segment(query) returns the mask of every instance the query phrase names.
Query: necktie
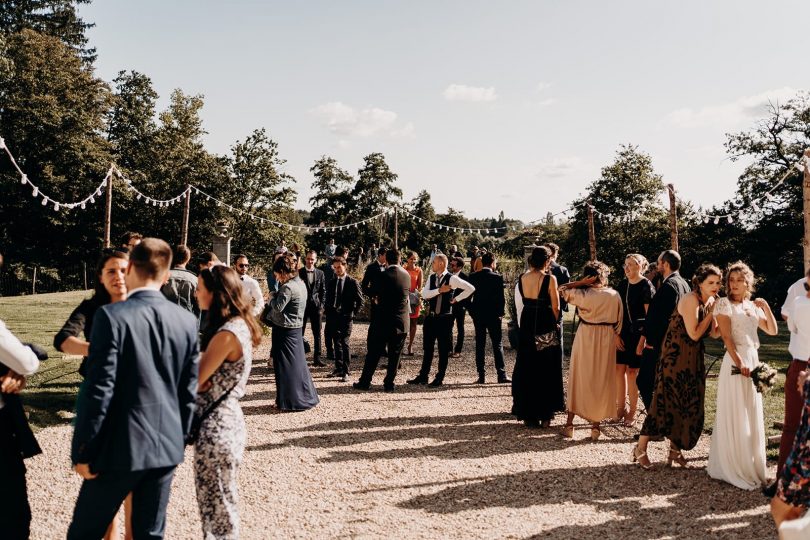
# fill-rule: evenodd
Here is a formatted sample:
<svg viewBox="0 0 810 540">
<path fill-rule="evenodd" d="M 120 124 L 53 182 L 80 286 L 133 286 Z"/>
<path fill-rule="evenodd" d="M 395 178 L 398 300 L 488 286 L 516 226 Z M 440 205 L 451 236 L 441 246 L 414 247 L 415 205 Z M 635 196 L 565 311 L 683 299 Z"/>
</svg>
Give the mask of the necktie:
<svg viewBox="0 0 810 540">
<path fill-rule="evenodd" d="M 335 299 L 335 307 L 337 308 L 339 305 L 342 294 L 343 283 L 343 279 L 339 278 L 338 277 Z"/>
<path fill-rule="evenodd" d="M 442 298 L 443 295 L 440 293 L 439 293 L 435 307 L 435 314 L 441 314 Z M 440 289 L 442 285 L 441 286 L 441 281 L 442 281 L 441 277 L 437 277 L 437 288 Z"/>
</svg>

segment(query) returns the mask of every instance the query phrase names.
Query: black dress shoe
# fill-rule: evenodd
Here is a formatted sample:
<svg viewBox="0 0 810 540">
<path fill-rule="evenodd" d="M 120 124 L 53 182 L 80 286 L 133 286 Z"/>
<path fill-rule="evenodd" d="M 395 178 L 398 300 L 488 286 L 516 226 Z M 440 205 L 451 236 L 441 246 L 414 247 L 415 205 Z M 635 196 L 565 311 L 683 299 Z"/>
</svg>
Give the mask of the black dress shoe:
<svg viewBox="0 0 810 540">
<path fill-rule="evenodd" d="M 343 374 L 341 372 L 337 370 L 334 370 L 328 374 L 327 377 L 339 377 Z"/>
<path fill-rule="evenodd" d="M 313 364 L 311 364 L 315 367 L 326 367 L 326 364 L 323 362 L 318 358 L 313 360 Z"/>
<path fill-rule="evenodd" d="M 339 381 L 344 383 L 349 382 L 349 378 L 348 374 L 344 374 L 339 377 Z"/>
<path fill-rule="evenodd" d="M 407 380 L 407 384 L 418 385 L 424 385 L 428 384 L 428 382 L 427 378 L 423 378 L 423 377 L 418 376 L 413 379 Z"/>
<path fill-rule="evenodd" d="M 533 420 L 527 419 L 523 421 L 524 425 L 528 428 L 537 429 L 535 428 L 540 428 L 540 422 L 537 420 Z"/>
<path fill-rule="evenodd" d="M 776 480 L 771 483 L 765 486 L 761 490 L 762 494 L 769 499 L 772 499 L 776 495 L 778 484 Z"/>
<path fill-rule="evenodd" d="M 484 375 L 480 375 L 474 384 L 485 384 L 485 377 Z"/>
<path fill-rule="evenodd" d="M 511 383 L 512 381 L 512 379 L 508 376 L 504 374 L 505 375 L 502 375 L 498 376 L 498 383 Z"/>
<path fill-rule="evenodd" d="M 370 389 L 370 385 L 364 385 L 359 382 L 352 383 L 352 387 L 357 390 L 361 390 L 366 391 Z"/>
<path fill-rule="evenodd" d="M 395 391 L 395 385 L 385 385 L 383 390 L 387 393 L 391 393 Z"/>
<path fill-rule="evenodd" d="M 435 379 L 428 384 L 429 387 L 439 387 L 443 385 L 443 381 L 437 378 L 438 379 Z"/>
</svg>

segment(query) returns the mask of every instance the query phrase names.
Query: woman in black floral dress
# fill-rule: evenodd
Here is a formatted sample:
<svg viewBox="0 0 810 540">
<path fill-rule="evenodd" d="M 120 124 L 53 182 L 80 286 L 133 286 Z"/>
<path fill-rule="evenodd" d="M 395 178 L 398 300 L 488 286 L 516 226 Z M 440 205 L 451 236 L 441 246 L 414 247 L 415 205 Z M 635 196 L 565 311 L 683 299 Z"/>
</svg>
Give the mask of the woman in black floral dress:
<svg viewBox="0 0 810 540">
<path fill-rule="evenodd" d="M 652 405 L 644 422 L 638 444 L 633 449 L 633 462 L 637 461 L 642 468 L 649 469 L 651 465 L 647 453 L 647 446 L 650 438 L 666 437 L 671 441 L 667 464 L 671 466 L 673 462 L 684 468 L 688 465 L 681 451 L 691 449 L 696 445 L 703 429 L 704 417 L 705 376 L 703 339 L 711 332 L 716 333 L 716 326 L 712 315 L 715 298 L 721 286 L 722 271 L 714 265 L 704 264 L 698 268 L 692 280 L 693 292 L 683 297 L 671 317 L 668 329 L 665 335 L 656 375 Z"/>
<path fill-rule="evenodd" d="M 252 361 L 252 348 L 260 343 L 261 331 L 252 314 L 252 303 L 243 290 L 239 276 L 235 270 L 221 265 L 202 271 L 198 282 L 197 297 L 201 309 L 209 310 L 209 323 L 202 337 L 202 355 L 200 363 L 197 414 L 203 416 L 198 438 L 195 442 L 195 457 L 194 462 L 198 502 L 205 539 L 239 539 L 237 475 L 245 444 L 245 422 L 238 400 L 244 396 Z"/>
</svg>

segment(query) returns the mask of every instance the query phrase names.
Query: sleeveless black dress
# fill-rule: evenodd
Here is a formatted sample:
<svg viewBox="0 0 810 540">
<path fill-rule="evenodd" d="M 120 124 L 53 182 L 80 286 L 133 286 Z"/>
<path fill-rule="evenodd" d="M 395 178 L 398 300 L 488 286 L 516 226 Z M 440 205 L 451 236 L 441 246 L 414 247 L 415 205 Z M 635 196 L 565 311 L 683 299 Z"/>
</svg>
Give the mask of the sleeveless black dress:
<svg viewBox="0 0 810 540">
<path fill-rule="evenodd" d="M 534 422 L 550 421 L 556 412 L 565 411 L 561 344 L 537 352 L 534 339 L 535 334 L 542 334 L 557 330 L 557 321 L 552 310 L 549 289 L 550 278 L 548 274 L 544 279 L 537 299 L 528 299 L 523 295 L 522 280 L 518 281 L 518 292 L 523 300 L 523 311 L 518 315 L 520 321 L 518 350 L 512 380 L 512 390 L 513 404 L 511 413 L 519 420 Z"/>
</svg>

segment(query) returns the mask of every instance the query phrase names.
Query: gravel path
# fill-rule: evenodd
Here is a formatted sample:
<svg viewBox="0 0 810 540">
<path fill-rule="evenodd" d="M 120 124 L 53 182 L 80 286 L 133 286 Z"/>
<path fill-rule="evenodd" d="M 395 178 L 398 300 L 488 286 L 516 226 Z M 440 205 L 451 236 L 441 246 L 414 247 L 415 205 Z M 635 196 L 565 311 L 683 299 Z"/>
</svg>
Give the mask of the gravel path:
<svg viewBox="0 0 810 540">
<path fill-rule="evenodd" d="M 590 443 L 584 424 L 571 443 L 559 435 L 560 415 L 549 430 L 528 430 L 507 414 L 511 404 L 509 385 L 472 385 L 475 375 L 472 338 L 468 337 L 463 357 L 452 361 L 443 389 L 411 388 L 403 382 L 419 371 L 419 357 L 405 358 L 395 395 L 381 392 L 382 371 L 377 373 L 371 393 L 353 392 L 351 385 L 324 378 L 331 369 L 321 368 L 313 371 L 322 401 L 318 408 L 302 413 L 274 414 L 270 408 L 274 395 L 273 379 L 263 360 L 257 360 L 243 404 L 248 430 L 247 452 L 240 477 L 242 538 L 587 538 L 591 537 L 644 539 L 685 538 L 776 538 L 764 498 L 757 492 L 746 492 L 708 478 L 704 470 L 710 441 L 706 435 L 687 456 L 693 469 L 671 471 L 660 465 L 648 473 L 630 464 L 633 430 L 609 425 L 602 440 Z M 43 430 L 38 436 L 45 454 L 28 461 L 29 494 L 34 515 L 33 539 L 64 538 L 80 482 L 67 466 L 71 429 L 65 426 Z M 188 539 L 201 537 L 189 452 L 174 479 L 166 538 Z M 358 323 L 353 333 L 357 351 L 364 350 L 366 326 Z M 650 454 L 654 462 L 665 459 L 666 443 L 651 443 Z M 490 356 L 488 379 L 496 379 Z M 353 377 L 359 375 L 359 360 L 353 363 Z M 515 353 L 506 351 L 510 369 Z M 421 330 L 414 349 L 421 350 Z M 267 357 L 266 343 L 257 356 Z"/>
</svg>

